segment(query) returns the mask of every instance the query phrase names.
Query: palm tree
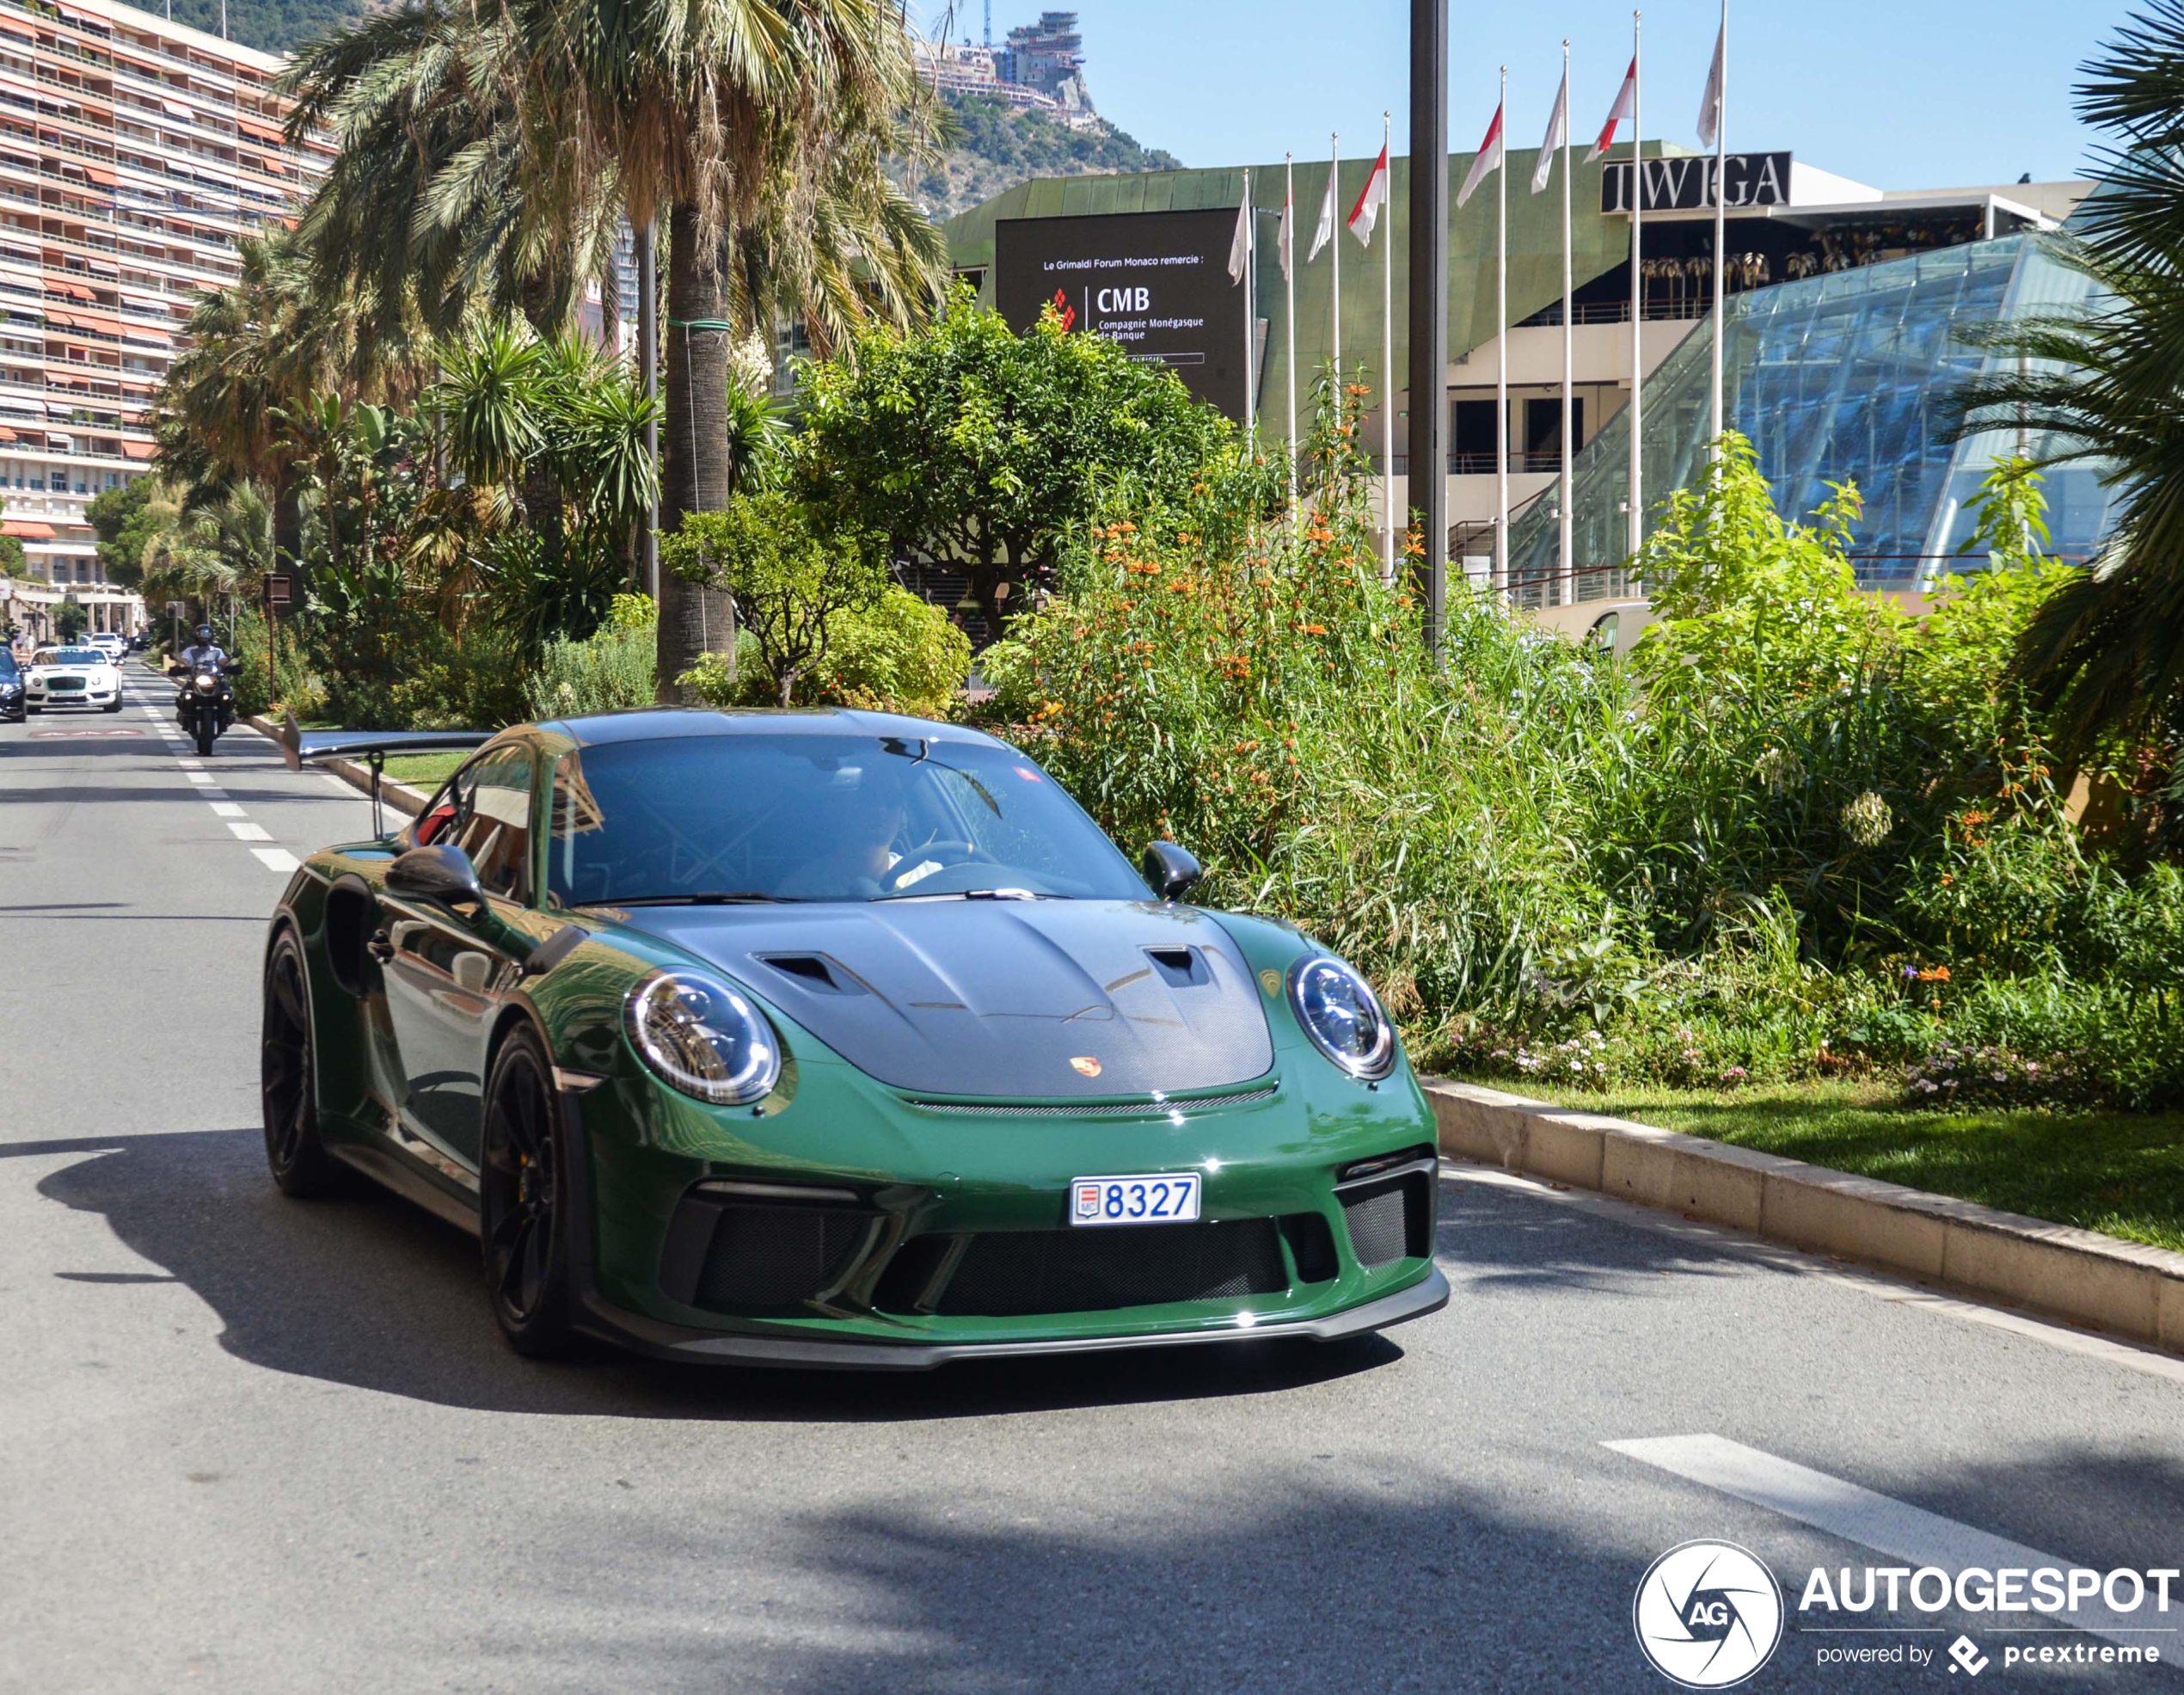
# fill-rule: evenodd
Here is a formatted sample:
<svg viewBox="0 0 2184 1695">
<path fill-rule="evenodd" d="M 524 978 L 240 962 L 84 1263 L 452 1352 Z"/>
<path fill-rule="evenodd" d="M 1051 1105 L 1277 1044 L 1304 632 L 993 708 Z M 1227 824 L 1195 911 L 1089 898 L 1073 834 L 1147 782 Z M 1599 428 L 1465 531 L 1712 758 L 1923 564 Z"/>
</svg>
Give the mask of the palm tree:
<svg viewBox="0 0 2184 1695">
<path fill-rule="evenodd" d="M 435 292 L 426 316 L 442 315 L 458 297 L 561 298 L 554 255 L 578 255 L 622 213 L 635 226 L 664 220 L 668 256 L 663 421 L 666 526 L 724 504 L 733 482 L 727 347 L 783 310 L 803 319 L 822 347 L 873 313 L 905 322 L 939 299 L 941 241 L 888 180 L 882 161 L 914 144 L 903 117 L 920 104 L 904 19 L 890 0 L 690 0 L 673 8 L 631 8 L 605 0 L 513 0 L 452 21 L 422 0 L 407 0 L 298 62 L 297 122 L 328 121 L 358 166 L 330 175 L 304 223 L 314 240 L 347 255 L 336 271 L 383 299 L 401 286 Z M 659 676 L 669 697 L 709 634 L 697 590 L 672 579 L 662 585 Z M 355 247 L 399 228 L 408 252 L 404 267 L 358 256 Z"/>
<path fill-rule="evenodd" d="M 247 236 L 239 245 L 240 273 L 235 281 L 199 298 L 189 322 L 190 348 L 172 367 L 161 392 L 153 419 L 164 471 L 193 488 L 197 502 L 216 501 L 233 485 L 249 478 L 276 489 L 278 544 L 292 556 L 299 544 L 300 526 L 287 468 L 280 409 L 330 376 L 340 335 L 328 335 L 307 275 L 287 243 Z"/>
<path fill-rule="evenodd" d="M 2184 699 L 2184 0 L 2154 0 L 2087 69 L 2077 95 L 2080 115 L 2118 138 L 2104 157 L 2105 179 L 2053 250 L 2094 280 L 2108 298 L 2082 315 L 2023 322 L 1983 338 L 2000 351 L 2021 356 L 2020 372 L 1985 378 L 1965 391 L 1959 436 L 2009 427 L 2049 433 L 2054 446 L 2039 463 L 2095 462 L 2122 492 L 2118 525 L 2089 568 L 2051 595 L 2028 625 L 2015 664 L 2064 758 L 2077 758 L 2106 734 L 2141 737 L 2173 722 Z"/>
</svg>

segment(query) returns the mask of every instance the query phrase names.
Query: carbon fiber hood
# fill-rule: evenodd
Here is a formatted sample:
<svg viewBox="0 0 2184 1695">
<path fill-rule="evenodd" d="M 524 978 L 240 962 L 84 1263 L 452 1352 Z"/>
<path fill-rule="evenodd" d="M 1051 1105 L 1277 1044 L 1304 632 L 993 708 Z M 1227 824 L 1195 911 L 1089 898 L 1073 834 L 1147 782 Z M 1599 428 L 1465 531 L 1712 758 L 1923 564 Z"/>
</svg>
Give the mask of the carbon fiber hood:
<svg viewBox="0 0 2184 1695">
<path fill-rule="evenodd" d="M 1257 984 L 1230 937 L 1209 915 L 1187 907 L 1092 900 L 998 901 L 949 900 L 767 907 L 635 909 L 623 921 L 717 966 L 780 1007 L 851 1063 L 886 1084 L 923 1093 L 1006 1098 L 1089 1098 L 1215 1088 L 1263 1077 L 1272 1065 L 1272 1045 Z"/>
</svg>

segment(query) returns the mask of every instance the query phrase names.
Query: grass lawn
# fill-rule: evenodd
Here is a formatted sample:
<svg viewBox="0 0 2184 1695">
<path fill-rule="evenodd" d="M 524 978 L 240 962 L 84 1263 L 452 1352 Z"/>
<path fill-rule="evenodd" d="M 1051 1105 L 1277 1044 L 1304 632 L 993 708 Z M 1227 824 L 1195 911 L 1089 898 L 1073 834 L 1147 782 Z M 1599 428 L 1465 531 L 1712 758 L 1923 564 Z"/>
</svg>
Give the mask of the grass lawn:
<svg viewBox="0 0 2184 1695">
<path fill-rule="evenodd" d="M 429 795 L 469 756 L 466 752 L 457 750 L 388 758 L 384 769 L 385 777 L 423 790 Z"/>
<path fill-rule="evenodd" d="M 1885 1085 L 1831 1081 L 1719 1094 L 1666 1090 L 1595 1094 L 1544 1087 L 1531 1091 L 1571 1108 L 1604 1113 L 2173 1250 L 2184 1250 L 2184 1113 L 2144 1115 L 1990 1109 L 1939 1111 L 1899 1107 Z"/>
</svg>

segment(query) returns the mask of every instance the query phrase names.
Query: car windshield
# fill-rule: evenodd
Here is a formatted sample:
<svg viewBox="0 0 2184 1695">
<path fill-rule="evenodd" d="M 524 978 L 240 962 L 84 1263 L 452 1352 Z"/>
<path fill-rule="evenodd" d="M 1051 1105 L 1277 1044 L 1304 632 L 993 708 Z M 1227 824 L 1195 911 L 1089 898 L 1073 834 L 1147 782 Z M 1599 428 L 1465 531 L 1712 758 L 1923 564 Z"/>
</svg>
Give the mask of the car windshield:
<svg viewBox="0 0 2184 1695">
<path fill-rule="evenodd" d="M 35 656 L 34 663 L 43 666 L 97 666 L 106 664 L 106 656 L 94 648 L 41 649 Z"/>
<path fill-rule="evenodd" d="M 13 677 L 19 674 L 17 664 L 12 652 L 0 647 L 0 677 Z"/>
<path fill-rule="evenodd" d="M 564 756 L 555 773 L 549 893 L 563 905 L 722 901 L 834 901 L 1009 896 L 1145 900 L 1150 892 L 1123 856 L 1051 777 L 1019 752 L 983 744 L 849 735 L 752 734 L 667 739 L 604 745 Z"/>
</svg>

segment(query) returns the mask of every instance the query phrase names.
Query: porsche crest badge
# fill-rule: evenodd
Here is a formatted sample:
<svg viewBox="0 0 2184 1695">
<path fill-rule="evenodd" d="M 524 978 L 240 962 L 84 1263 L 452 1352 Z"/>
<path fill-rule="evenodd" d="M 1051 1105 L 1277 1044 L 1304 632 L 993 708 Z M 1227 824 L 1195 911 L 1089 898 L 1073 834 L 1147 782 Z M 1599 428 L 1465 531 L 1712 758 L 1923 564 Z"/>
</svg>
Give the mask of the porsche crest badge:
<svg viewBox="0 0 2184 1695">
<path fill-rule="evenodd" d="M 1088 1078 L 1099 1077 L 1102 1069 L 1101 1063 L 1096 1058 L 1086 1056 L 1071 1058 L 1070 1063 L 1073 1069 Z"/>
</svg>

